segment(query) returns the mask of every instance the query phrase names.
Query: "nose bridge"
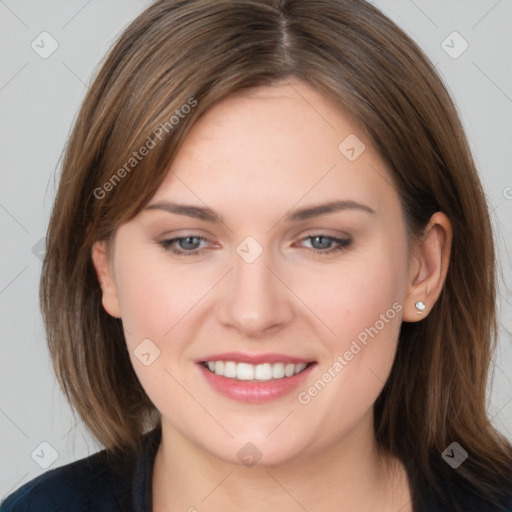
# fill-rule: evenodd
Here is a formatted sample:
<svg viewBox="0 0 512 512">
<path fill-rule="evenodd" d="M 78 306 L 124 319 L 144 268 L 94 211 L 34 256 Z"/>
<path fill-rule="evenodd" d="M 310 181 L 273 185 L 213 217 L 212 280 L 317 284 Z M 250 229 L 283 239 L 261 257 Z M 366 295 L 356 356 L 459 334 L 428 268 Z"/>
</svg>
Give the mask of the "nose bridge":
<svg viewBox="0 0 512 512">
<path fill-rule="evenodd" d="M 220 318 L 222 323 L 234 326 L 247 336 L 255 336 L 270 328 L 285 324 L 293 317 L 293 310 L 289 295 L 283 285 L 269 268 L 276 267 L 271 257 L 271 252 L 263 249 L 261 245 L 256 246 L 253 240 L 247 240 L 237 247 L 233 265 L 233 270 L 230 274 L 229 283 L 229 289 L 225 297 L 221 299 Z"/>
<path fill-rule="evenodd" d="M 271 264 L 266 252 L 252 262 L 248 262 L 241 257 L 237 257 L 234 264 L 233 275 L 233 283 L 234 293 L 238 300 L 250 303 L 252 299 L 258 300 L 266 295 L 267 302 L 272 299 L 269 297 L 277 291 L 271 287 L 276 284 L 271 282 L 272 274 L 268 268 Z"/>
</svg>

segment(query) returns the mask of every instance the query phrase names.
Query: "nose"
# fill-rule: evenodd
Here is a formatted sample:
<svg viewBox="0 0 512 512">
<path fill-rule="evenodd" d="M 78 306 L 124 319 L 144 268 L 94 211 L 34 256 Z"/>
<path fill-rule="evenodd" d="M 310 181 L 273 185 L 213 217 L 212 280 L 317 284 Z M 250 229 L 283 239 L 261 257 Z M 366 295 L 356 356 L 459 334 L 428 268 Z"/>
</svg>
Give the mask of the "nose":
<svg viewBox="0 0 512 512">
<path fill-rule="evenodd" d="M 259 257 L 250 264 L 236 254 L 234 260 L 234 267 L 227 277 L 227 281 L 217 308 L 217 317 L 222 325 L 236 329 L 244 337 L 257 339 L 275 332 L 289 323 L 294 318 L 293 295 L 282 281 L 286 282 L 267 256 L 266 250 Z"/>
</svg>

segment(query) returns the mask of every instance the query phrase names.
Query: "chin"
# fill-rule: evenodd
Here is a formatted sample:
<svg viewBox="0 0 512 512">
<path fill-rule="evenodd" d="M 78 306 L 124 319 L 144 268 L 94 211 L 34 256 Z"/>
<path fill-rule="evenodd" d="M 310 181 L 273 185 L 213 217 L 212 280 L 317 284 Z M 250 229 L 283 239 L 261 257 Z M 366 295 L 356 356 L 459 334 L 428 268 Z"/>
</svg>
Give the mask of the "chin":
<svg viewBox="0 0 512 512">
<path fill-rule="evenodd" d="M 273 433 L 267 439 L 259 433 L 254 433 L 247 432 L 247 435 L 235 435 L 235 439 L 231 439 L 222 446 L 217 442 L 213 442 L 209 445 L 204 443 L 202 448 L 210 453 L 215 457 L 228 463 L 249 468 L 267 468 L 285 465 L 289 464 L 304 456 L 306 446 L 311 446 L 311 441 L 295 439 L 290 436 L 288 431 L 285 431 L 283 436 L 276 436 L 272 439 Z"/>
</svg>

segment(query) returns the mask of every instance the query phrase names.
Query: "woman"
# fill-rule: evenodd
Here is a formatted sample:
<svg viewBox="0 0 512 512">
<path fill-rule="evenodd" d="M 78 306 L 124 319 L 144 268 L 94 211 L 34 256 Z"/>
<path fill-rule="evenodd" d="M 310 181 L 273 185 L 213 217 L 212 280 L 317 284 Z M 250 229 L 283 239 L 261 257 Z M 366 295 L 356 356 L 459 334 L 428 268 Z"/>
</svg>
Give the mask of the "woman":
<svg viewBox="0 0 512 512">
<path fill-rule="evenodd" d="M 259 510 L 512 511 L 512 447 L 491 425 L 485 410 L 485 386 L 495 328 L 495 281 L 494 252 L 487 206 L 461 124 L 448 93 L 423 53 L 401 30 L 372 6 L 360 0 L 164 1 L 155 2 L 128 27 L 110 53 L 85 100 L 68 145 L 49 230 L 41 286 L 42 309 L 55 370 L 67 397 L 106 450 L 38 477 L 8 497 L 0 510 Z"/>
</svg>

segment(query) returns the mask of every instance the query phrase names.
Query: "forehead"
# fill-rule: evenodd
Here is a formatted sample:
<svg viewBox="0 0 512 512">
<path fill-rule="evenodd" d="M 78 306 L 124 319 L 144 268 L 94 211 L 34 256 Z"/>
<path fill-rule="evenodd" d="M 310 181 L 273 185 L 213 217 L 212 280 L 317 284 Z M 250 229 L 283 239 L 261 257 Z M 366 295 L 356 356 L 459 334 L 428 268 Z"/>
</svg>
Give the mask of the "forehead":
<svg viewBox="0 0 512 512">
<path fill-rule="evenodd" d="M 309 152 L 314 157 L 327 152 L 326 156 L 337 157 L 339 138 L 357 131 L 362 138 L 364 130 L 350 114 L 323 97 L 309 86 L 301 82 L 295 81 L 275 85 L 253 88 L 231 96 L 210 108 L 196 124 L 185 141 L 181 151 L 181 158 L 187 153 L 197 153 L 199 148 L 216 157 L 230 157 L 244 160 L 244 155 L 250 155 L 253 159 L 263 144 L 267 151 L 259 153 L 257 161 L 266 161 L 270 150 L 274 157 L 278 154 L 291 159 L 298 149 Z"/>
<path fill-rule="evenodd" d="M 382 205 L 392 206 L 399 201 L 388 170 L 368 138 L 363 127 L 347 112 L 324 97 L 306 84 L 296 81 L 275 85 L 255 88 L 230 97 L 215 105 L 198 120 L 185 139 L 172 164 L 168 176 L 154 196 L 154 201 L 181 198 L 189 203 L 207 205 L 213 207 L 221 200 L 225 206 L 231 205 L 240 211 L 260 206 L 262 210 L 272 211 L 274 217 L 276 208 L 290 209 L 296 203 L 310 204 L 324 200 L 351 200 Z"/>
</svg>

